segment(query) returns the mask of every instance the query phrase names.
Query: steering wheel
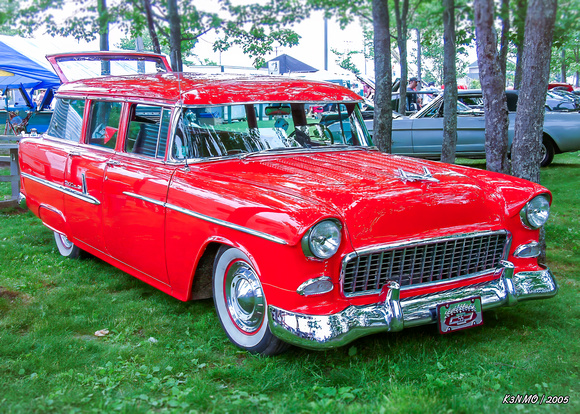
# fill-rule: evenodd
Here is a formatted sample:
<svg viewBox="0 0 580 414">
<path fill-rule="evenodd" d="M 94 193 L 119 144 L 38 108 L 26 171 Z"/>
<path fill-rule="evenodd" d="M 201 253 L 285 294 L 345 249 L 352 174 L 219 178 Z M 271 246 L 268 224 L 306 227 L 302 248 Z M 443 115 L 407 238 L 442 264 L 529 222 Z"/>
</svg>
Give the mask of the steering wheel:
<svg viewBox="0 0 580 414">
<path fill-rule="evenodd" d="M 92 138 L 95 139 L 102 139 L 104 138 L 106 134 L 105 125 L 102 123 L 101 123 L 97 125 L 95 129 L 92 133 Z"/>
<path fill-rule="evenodd" d="M 297 142 L 303 147 L 307 147 L 311 145 L 312 143 L 310 137 L 307 133 L 302 131 L 296 128 L 293 132 L 288 135 L 288 138 L 294 139 Z"/>
</svg>

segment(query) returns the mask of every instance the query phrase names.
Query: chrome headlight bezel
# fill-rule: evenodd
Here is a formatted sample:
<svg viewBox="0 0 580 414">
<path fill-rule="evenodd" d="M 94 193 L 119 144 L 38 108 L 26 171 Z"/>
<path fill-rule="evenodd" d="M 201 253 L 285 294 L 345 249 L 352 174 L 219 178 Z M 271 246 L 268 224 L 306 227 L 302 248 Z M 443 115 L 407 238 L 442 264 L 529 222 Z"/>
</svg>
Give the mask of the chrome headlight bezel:
<svg viewBox="0 0 580 414">
<path fill-rule="evenodd" d="M 301 246 L 306 257 L 321 260 L 326 260 L 332 257 L 339 249 L 342 239 L 342 225 L 338 219 L 325 219 L 312 226 L 303 237 L 301 241 Z M 327 233 L 331 232 L 334 234 L 329 234 L 325 241 L 330 239 L 332 237 L 334 240 L 329 249 L 325 252 L 321 249 L 317 240 L 321 234 Z"/>
<path fill-rule="evenodd" d="M 525 204 L 525 205 L 520 211 L 520 218 L 523 226 L 528 229 L 532 230 L 536 230 L 543 226 L 548 220 L 550 212 L 550 197 L 546 194 L 542 194 L 533 198 Z"/>
</svg>

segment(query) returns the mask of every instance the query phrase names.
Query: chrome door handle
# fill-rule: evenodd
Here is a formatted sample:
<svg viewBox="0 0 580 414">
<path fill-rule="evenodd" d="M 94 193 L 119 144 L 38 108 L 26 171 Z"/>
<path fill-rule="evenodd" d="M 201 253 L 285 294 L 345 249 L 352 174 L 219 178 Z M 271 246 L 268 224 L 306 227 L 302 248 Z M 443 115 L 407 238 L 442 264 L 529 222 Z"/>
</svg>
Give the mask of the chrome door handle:
<svg viewBox="0 0 580 414">
<path fill-rule="evenodd" d="M 72 151 L 67 154 L 70 156 L 81 156 L 82 154 L 81 152 L 77 151 Z"/>
<path fill-rule="evenodd" d="M 106 162 L 107 165 L 114 166 L 120 166 L 124 165 L 120 162 L 115 160 L 110 160 Z"/>
</svg>

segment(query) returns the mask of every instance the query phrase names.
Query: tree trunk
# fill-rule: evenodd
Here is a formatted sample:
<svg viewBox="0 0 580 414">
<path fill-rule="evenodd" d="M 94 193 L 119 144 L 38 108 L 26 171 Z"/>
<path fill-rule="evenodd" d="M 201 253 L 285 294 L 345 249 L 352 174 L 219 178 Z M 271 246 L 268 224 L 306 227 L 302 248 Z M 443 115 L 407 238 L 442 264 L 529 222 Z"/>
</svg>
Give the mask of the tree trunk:
<svg viewBox="0 0 580 414">
<path fill-rule="evenodd" d="M 526 21 L 523 61 L 523 72 L 522 83 L 519 95 L 515 124 L 515 133 L 512 151 L 513 175 L 538 183 L 540 182 L 540 168 L 541 154 L 540 149 L 542 144 L 543 134 L 544 107 L 549 80 L 552 39 L 557 7 L 557 0 L 529 0 Z M 545 231 L 542 226 L 539 238 L 541 251 L 538 262 L 545 263 L 546 256 Z"/>
<path fill-rule="evenodd" d="M 549 74 L 552 38 L 557 6 L 557 0 L 529 0 L 526 22 L 523 63 L 523 72 L 522 83 L 519 95 L 515 124 L 515 133 L 512 150 L 512 159 L 513 175 L 535 182 L 539 183 L 540 177 L 541 145 L 542 147 L 544 108 L 547 88 L 549 81 Z"/>
<path fill-rule="evenodd" d="M 527 8 L 527 0 L 517 0 L 517 6 L 518 13 L 514 13 L 514 24 L 516 31 L 515 39 L 514 42 L 516 46 L 516 67 L 514 77 L 514 89 L 519 90 L 521 85 L 522 71 L 522 59 L 524 38 L 525 24 L 525 12 Z"/>
<path fill-rule="evenodd" d="M 481 86 L 483 95 L 485 119 L 485 141 L 487 170 L 509 174 L 509 166 L 507 157 L 508 135 L 508 113 L 504 82 L 502 77 L 497 49 L 497 36 L 493 25 L 494 21 L 494 0 L 474 0 L 474 9 L 476 32 L 476 45 Z"/>
<path fill-rule="evenodd" d="M 151 5 L 151 0 L 143 0 L 143 4 L 147 20 L 147 25 L 149 34 L 151 39 L 153 50 L 156 53 L 161 54 L 161 50 L 159 41 L 155 27 Z"/>
<path fill-rule="evenodd" d="M 109 21 L 106 0 L 98 0 L 97 5 L 98 16 L 99 30 L 99 35 L 100 51 L 109 51 Z M 110 75 L 110 61 L 101 61 L 101 75 Z"/>
<path fill-rule="evenodd" d="M 400 5 L 400 0 L 394 0 L 397 31 L 397 44 L 399 49 L 401 73 L 399 93 L 399 105 L 398 112 L 404 115 L 406 112 L 406 92 L 408 75 L 407 52 L 407 21 L 409 0 L 403 0 L 402 11 Z"/>
<path fill-rule="evenodd" d="M 454 10 L 455 4 L 454 0 L 443 0 L 444 48 L 444 84 L 445 88 L 444 97 L 444 110 L 443 137 L 441 161 L 448 163 L 455 163 L 455 159 L 457 136 L 457 96 L 456 63 L 455 15 Z"/>
<path fill-rule="evenodd" d="M 421 44 L 421 34 L 419 29 L 416 29 L 417 42 L 417 76 L 421 81 L 422 77 L 422 62 L 421 57 L 422 53 Z M 421 90 L 421 82 L 419 82 L 418 87 L 419 90 Z"/>
<path fill-rule="evenodd" d="M 561 60 L 562 58 L 561 67 L 561 82 L 565 83 L 567 82 L 566 77 L 567 79 L 566 72 L 566 52 L 565 48 L 562 48 L 561 53 Z"/>
<path fill-rule="evenodd" d="M 179 15 L 179 11 L 177 3 L 177 0 L 168 0 L 167 4 L 168 10 L 168 16 L 170 28 L 170 52 L 171 66 L 173 71 L 179 72 L 183 71 L 181 48 L 181 20 Z"/>
<path fill-rule="evenodd" d="M 574 53 L 576 65 L 576 67 L 580 66 L 580 51 L 577 47 L 575 50 L 574 48 Z M 580 87 L 580 71 L 576 70 L 575 83 L 575 87 Z"/>
<path fill-rule="evenodd" d="M 392 149 L 391 139 L 392 135 L 392 76 L 390 43 L 389 20 L 388 0 L 372 0 L 372 9 L 374 32 L 374 54 L 375 76 L 375 99 L 374 116 L 373 139 L 375 145 L 383 152 L 391 153 Z"/>
<path fill-rule="evenodd" d="M 502 75 L 503 79 L 504 89 L 507 85 L 507 58 L 509 47 L 509 32 L 510 28 L 509 7 L 509 0 L 501 0 L 501 12 L 502 28 L 499 59 L 500 63 L 500 68 Z"/>
</svg>

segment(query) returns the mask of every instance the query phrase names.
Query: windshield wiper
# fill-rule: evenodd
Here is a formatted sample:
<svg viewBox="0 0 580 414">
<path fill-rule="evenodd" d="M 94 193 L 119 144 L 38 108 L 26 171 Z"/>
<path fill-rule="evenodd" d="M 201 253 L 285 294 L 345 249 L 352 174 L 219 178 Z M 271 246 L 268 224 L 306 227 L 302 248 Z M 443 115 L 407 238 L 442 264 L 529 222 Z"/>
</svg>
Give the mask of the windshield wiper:
<svg viewBox="0 0 580 414">
<path fill-rule="evenodd" d="M 260 155 L 273 152 L 281 152 L 297 150 L 308 150 L 309 148 L 299 146 L 301 147 L 286 147 L 270 148 L 262 150 L 256 152 L 246 153 L 239 156 L 240 159 L 244 159 L 248 157 L 256 155 Z"/>
</svg>

